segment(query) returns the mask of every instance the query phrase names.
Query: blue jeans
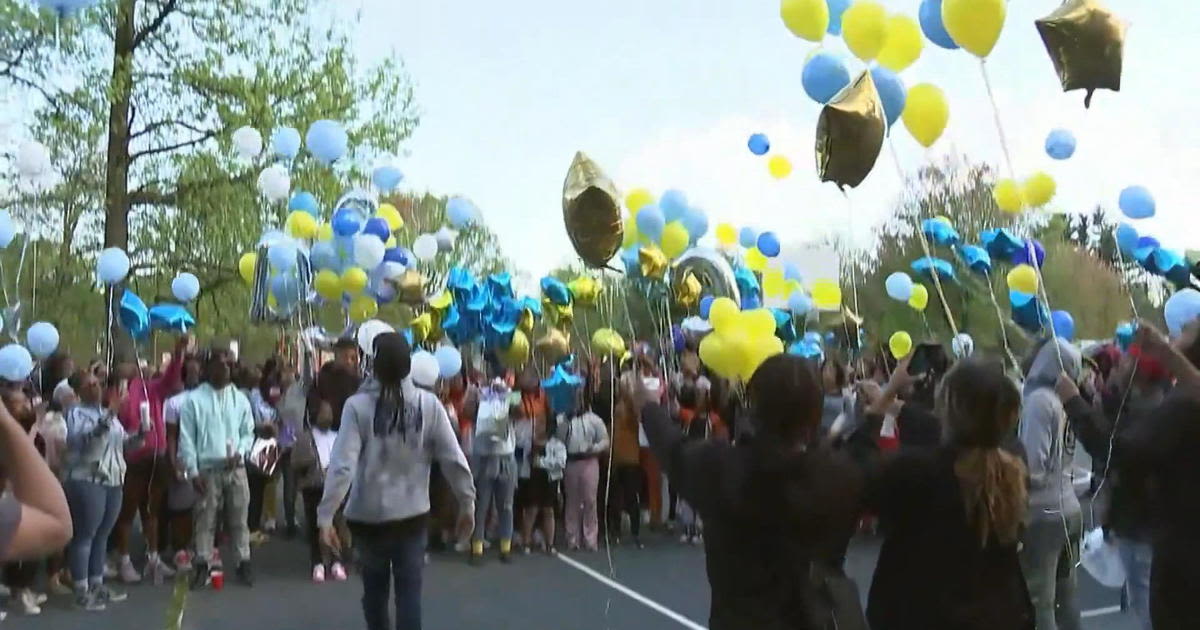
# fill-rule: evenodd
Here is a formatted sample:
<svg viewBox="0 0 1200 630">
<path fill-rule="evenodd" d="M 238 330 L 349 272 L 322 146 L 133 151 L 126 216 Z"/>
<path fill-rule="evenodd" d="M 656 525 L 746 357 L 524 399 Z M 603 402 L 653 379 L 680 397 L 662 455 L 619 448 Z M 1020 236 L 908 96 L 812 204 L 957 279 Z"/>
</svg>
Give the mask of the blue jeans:
<svg viewBox="0 0 1200 630">
<path fill-rule="evenodd" d="M 489 513 L 494 506 L 497 514 L 498 535 L 501 540 L 511 540 L 513 535 L 513 506 L 517 480 L 516 464 L 513 454 L 497 456 L 478 456 L 475 469 L 476 503 L 474 541 L 484 541 Z"/>
<path fill-rule="evenodd" d="M 389 593 L 392 583 L 395 582 L 396 630 L 421 630 L 421 597 L 422 575 L 427 539 L 426 516 L 422 516 L 391 523 L 366 525 L 359 523 L 350 523 L 353 541 L 358 553 L 364 590 L 362 601 L 367 630 L 391 630 L 389 610 Z"/>
<path fill-rule="evenodd" d="M 1133 539 L 1117 537 L 1117 545 L 1126 574 L 1126 586 L 1130 608 L 1138 620 L 1140 627 L 1144 630 L 1152 630 L 1150 608 L 1150 581 L 1153 553 L 1151 544 Z"/>
<path fill-rule="evenodd" d="M 106 543 L 119 515 L 122 502 L 122 486 L 108 486 L 88 481 L 68 480 L 63 484 L 73 523 L 74 535 L 67 549 L 68 562 L 72 577 L 77 584 L 86 580 L 92 583 L 99 583 L 103 580 L 105 565 Z"/>
</svg>

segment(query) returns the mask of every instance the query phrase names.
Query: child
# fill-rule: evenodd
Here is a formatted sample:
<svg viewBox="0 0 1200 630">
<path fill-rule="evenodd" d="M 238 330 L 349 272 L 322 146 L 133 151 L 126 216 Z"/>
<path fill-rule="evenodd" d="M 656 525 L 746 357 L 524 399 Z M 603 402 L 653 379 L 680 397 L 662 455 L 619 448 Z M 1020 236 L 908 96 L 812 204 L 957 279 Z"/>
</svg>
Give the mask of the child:
<svg viewBox="0 0 1200 630">
<path fill-rule="evenodd" d="M 708 390 L 697 387 L 690 383 L 684 383 L 679 392 L 679 419 L 686 442 L 711 439 L 728 440 L 728 432 L 718 416 L 709 409 Z M 694 509 L 680 497 L 677 510 L 681 530 L 680 543 L 697 545 L 702 542 L 700 520 Z"/>
<path fill-rule="evenodd" d="M 333 430 L 333 411 L 329 401 L 314 402 L 319 407 L 310 426 L 296 442 L 292 456 L 292 464 L 302 496 L 305 510 L 305 521 L 308 527 L 311 561 L 313 565 L 312 576 L 313 583 L 323 583 L 326 578 L 326 566 L 335 581 L 346 581 L 346 571 L 341 561 L 341 549 L 329 548 L 320 542 L 317 524 L 317 509 L 321 501 L 324 488 L 325 477 L 337 432 Z M 348 544 L 349 536 L 340 508 L 334 521 L 342 545 Z"/>
</svg>

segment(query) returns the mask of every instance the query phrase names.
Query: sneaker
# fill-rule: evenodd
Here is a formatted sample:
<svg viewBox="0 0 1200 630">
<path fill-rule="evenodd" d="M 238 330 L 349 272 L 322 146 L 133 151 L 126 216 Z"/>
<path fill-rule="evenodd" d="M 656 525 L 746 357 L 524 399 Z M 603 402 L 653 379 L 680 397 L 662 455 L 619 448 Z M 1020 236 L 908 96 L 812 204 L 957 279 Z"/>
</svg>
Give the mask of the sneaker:
<svg viewBox="0 0 1200 630">
<path fill-rule="evenodd" d="M 39 605 L 43 604 L 47 602 L 48 598 L 47 594 L 41 593 L 34 593 L 35 603 Z"/>
<path fill-rule="evenodd" d="M 150 556 L 146 569 L 147 574 L 151 576 L 154 584 L 161 585 L 166 580 L 174 577 L 177 572 L 173 569 L 156 554 Z"/>
<path fill-rule="evenodd" d="M 117 578 L 119 574 L 116 565 L 112 560 L 108 560 L 105 564 L 104 577 L 107 579 L 113 579 Z"/>
<path fill-rule="evenodd" d="M 180 550 L 175 555 L 173 559 L 176 571 L 192 571 L 192 562 L 191 555 L 185 550 Z"/>
<path fill-rule="evenodd" d="M 106 610 L 106 605 L 98 601 L 91 592 L 77 594 L 74 602 L 76 608 L 85 611 L 96 612 Z"/>
<path fill-rule="evenodd" d="M 101 584 L 92 589 L 93 596 L 102 604 L 116 603 L 124 601 L 128 598 L 128 594 L 121 592 L 112 590 L 107 585 Z"/>
<path fill-rule="evenodd" d="M 244 585 L 250 587 L 254 586 L 254 577 L 250 561 L 244 560 L 238 564 L 236 571 L 236 575 L 239 581 Z"/>
<path fill-rule="evenodd" d="M 140 582 L 142 578 L 134 566 L 130 558 L 126 557 L 122 559 L 119 569 L 119 577 L 122 582 L 128 584 L 134 584 Z"/>
<path fill-rule="evenodd" d="M 191 583 L 190 588 L 195 590 L 207 587 L 211 582 L 211 571 L 208 565 L 202 562 L 197 562 L 193 564 Z"/>
<path fill-rule="evenodd" d="M 273 533 L 276 529 L 276 523 L 274 519 L 268 519 L 263 522 L 262 529 L 264 532 Z"/>
<path fill-rule="evenodd" d="M 326 578 L 326 572 L 324 564 L 318 564 L 313 567 L 312 574 L 312 581 L 317 584 L 324 583 Z"/>
<path fill-rule="evenodd" d="M 333 562 L 331 569 L 331 575 L 335 581 L 342 582 L 347 580 L 347 573 L 341 562 Z"/>
<path fill-rule="evenodd" d="M 682 535 L 681 535 L 679 539 L 680 544 L 685 544 L 685 545 L 690 543 L 690 535 L 689 537 L 686 533 Z"/>
<path fill-rule="evenodd" d="M 37 595 L 28 589 L 20 589 L 14 597 L 12 597 L 9 603 L 9 610 L 14 613 L 29 616 L 38 615 L 42 612 L 37 600 Z"/>
</svg>

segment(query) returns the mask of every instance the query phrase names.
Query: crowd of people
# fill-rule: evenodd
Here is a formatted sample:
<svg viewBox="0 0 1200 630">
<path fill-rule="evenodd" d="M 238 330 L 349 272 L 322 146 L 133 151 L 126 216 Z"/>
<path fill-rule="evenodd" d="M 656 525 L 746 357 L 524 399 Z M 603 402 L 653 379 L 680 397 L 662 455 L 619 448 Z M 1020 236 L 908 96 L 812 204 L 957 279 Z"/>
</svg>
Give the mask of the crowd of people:
<svg viewBox="0 0 1200 630">
<path fill-rule="evenodd" d="M 1085 353 L 1058 338 L 1039 343 L 1019 371 L 979 356 L 955 361 L 937 344 L 920 345 L 909 357 L 817 363 L 787 354 L 768 358 L 743 389 L 707 373 L 692 348 L 666 356 L 642 342 L 625 359 L 603 358 L 571 364 L 580 385 L 545 387 L 533 366 L 515 372 L 487 362 L 430 384 L 413 381 L 409 343 L 398 333 L 381 334 L 365 357 L 354 340 L 340 340 L 318 371 L 309 351 L 244 365 L 220 347 L 198 352 L 185 336 L 158 372 L 132 363 L 77 369 L 68 355 L 53 356 L 30 381 L 0 387 L 0 445 L 8 490 L 0 502 L 0 541 L 11 610 L 36 615 L 46 597 L 33 589 L 43 568 L 50 594 L 70 595 L 82 610 L 99 611 L 128 597 L 105 579 L 160 581 L 187 570 L 194 589 L 224 577 L 220 547 L 228 542 L 238 582 L 253 585 L 252 548 L 275 532 L 292 539 L 304 525 L 313 581 L 346 580 L 352 568 L 362 576 L 364 615 L 371 630 L 392 627 L 389 599 L 395 588 L 396 627 L 420 628 L 421 573 L 429 552 L 456 549 L 478 566 L 493 552 L 503 564 L 524 553 L 599 550 L 603 544 L 642 546 L 642 529 L 673 530 L 683 544 L 704 544 L 712 593 L 711 628 L 1081 628 L 1074 584 L 1086 519 L 1074 484 L 1077 441 L 1094 457 L 1093 510 L 1124 565 L 1128 606 L 1144 629 L 1200 628 L 1187 596 L 1198 575 L 1200 514 L 1189 495 L 1200 469 L 1192 454 L 1200 442 L 1200 347 L 1194 325 L 1172 344 L 1145 323 L 1132 347 L 1100 346 Z M 866 607 L 842 569 L 850 539 L 866 529 L 883 539 Z M 145 539 L 145 562 L 130 556 L 135 516 Z"/>
</svg>

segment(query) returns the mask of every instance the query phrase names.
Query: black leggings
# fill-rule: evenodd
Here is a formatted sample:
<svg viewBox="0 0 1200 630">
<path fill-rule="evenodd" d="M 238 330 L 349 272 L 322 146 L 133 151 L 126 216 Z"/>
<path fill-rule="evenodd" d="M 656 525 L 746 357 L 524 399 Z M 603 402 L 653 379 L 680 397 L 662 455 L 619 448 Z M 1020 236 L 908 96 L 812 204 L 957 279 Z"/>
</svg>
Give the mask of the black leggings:
<svg viewBox="0 0 1200 630">
<path fill-rule="evenodd" d="M 249 494 L 248 511 L 248 523 L 249 531 L 253 533 L 261 531 L 262 517 L 266 487 L 271 477 L 262 474 L 247 466 L 247 477 Z"/>
<path fill-rule="evenodd" d="M 621 506 L 621 510 L 628 514 L 630 518 L 632 535 L 636 538 L 640 536 L 641 514 L 641 498 L 643 483 L 643 474 L 639 465 L 619 465 L 613 469 L 613 488 L 616 494 L 617 505 Z M 613 515 L 612 532 L 620 533 L 620 511 Z"/>
</svg>

